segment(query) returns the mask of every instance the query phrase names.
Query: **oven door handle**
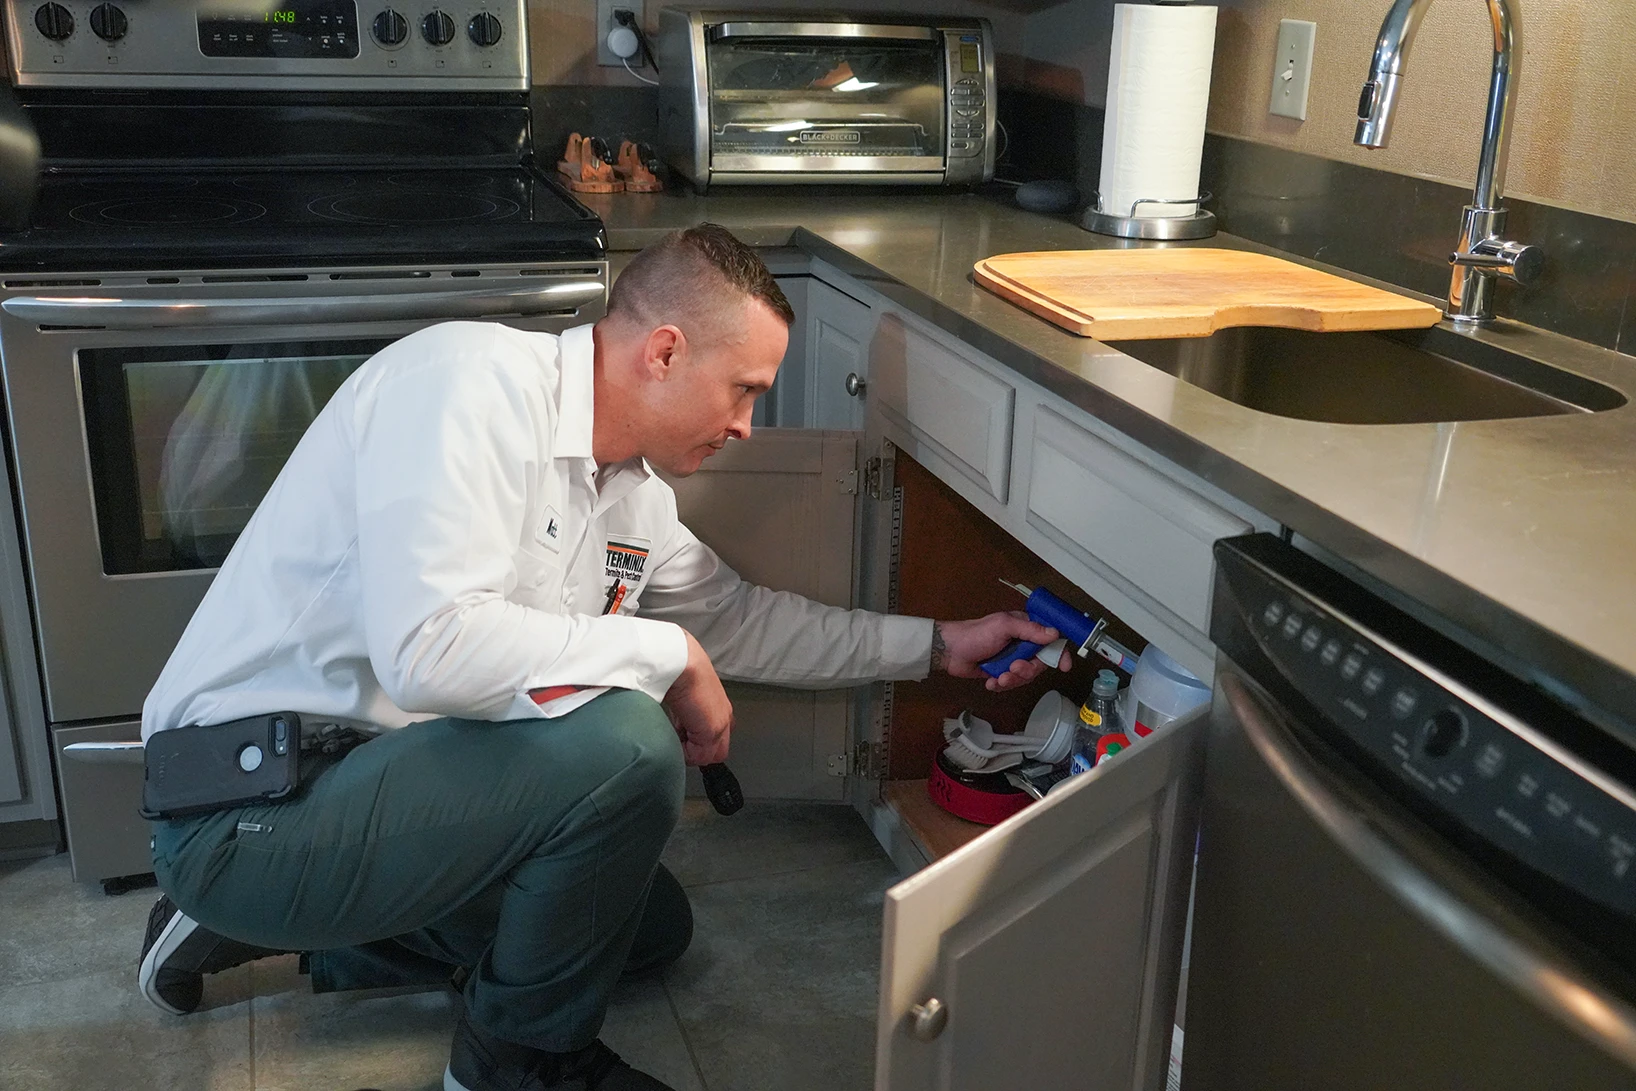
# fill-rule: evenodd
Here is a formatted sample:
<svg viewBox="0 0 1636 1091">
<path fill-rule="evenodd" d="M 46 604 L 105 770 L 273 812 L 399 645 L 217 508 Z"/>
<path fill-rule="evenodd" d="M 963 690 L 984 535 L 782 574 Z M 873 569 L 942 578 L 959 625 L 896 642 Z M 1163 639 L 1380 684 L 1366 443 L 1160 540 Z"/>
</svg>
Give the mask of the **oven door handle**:
<svg viewBox="0 0 1636 1091">
<path fill-rule="evenodd" d="M 1470 957 L 1507 982 L 1542 1011 L 1627 1064 L 1636 1066 L 1636 1010 L 1564 961 L 1531 946 L 1457 896 L 1411 860 L 1365 819 L 1359 808 L 1337 792 L 1261 700 L 1229 669 L 1218 670 L 1217 683 L 1241 728 L 1270 771 L 1308 815 L 1351 858 L 1421 920 Z"/>
<path fill-rule="evenodd" d="M 712 42 L 741 37 L 775 38 L 780 37 L 814 37 L 904 40 L 940 40 L 943 34 L 932 26 L 923 26 L 841 22 L 785 22 L 739 21 L 720 24 L 709 28 L 706 35 Z"/>
<path fill-rule="evenodd" d="M 437 320 L 569 312 L 602 299 L 606 289 L 601 281 L 581 279 L 500 291 L 420 292 L 360 296 L 198 300 L 83 297 L 17 297 L 5 300 L 0 306 L 9 315 L 43 325 L 136 329 L 251 326 L 291 323 L 345 323 L 410 320 Z"/>
</svg>

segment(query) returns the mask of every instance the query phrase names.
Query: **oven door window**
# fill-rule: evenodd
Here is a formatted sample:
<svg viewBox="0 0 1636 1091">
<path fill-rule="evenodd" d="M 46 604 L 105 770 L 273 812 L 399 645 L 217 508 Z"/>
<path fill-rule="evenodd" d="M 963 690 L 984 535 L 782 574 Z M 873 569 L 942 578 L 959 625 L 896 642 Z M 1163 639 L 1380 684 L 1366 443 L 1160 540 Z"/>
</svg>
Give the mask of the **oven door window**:
<svg viewBox="0 0 1636 1091">
<path fill-rule="evenodd" d="M 940 159 L 944 154 L 944 47 L 942 41 L 800 37 L 778 38 L 734 38 L 719 39 L 707 45 L 713 156 L 826 157 L 834 160 L 833 169 L 854 169 L 847 161 L 863 157 Z"/>
<path fill-rule="evenodd" d="M 89 457 L 104 570 L 111 575 L 203 569 L 219 566 L 309 425 L 343 381 L 387 340 L 371 340 L 83 350 L 78 355 Z"/>
</svg>

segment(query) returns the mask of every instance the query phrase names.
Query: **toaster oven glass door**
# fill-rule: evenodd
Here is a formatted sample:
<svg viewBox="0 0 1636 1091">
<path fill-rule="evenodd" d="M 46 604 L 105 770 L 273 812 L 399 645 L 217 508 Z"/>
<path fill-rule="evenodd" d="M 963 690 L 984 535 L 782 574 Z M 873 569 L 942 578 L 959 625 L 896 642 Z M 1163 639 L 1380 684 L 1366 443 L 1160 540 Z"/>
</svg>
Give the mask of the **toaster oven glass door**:
<svg viewBox="0 0 1636 1091">
<path fill-rule="evenodd" d="M 707 43 L 710 87 L 711 162 L 714 169 L 748 171 L 934 171 L 942 168 L 945 151 L 945 47 L 941 37 L 916 40 L 798 35 L 786 37 L 732 36 Z"/>
</svg>

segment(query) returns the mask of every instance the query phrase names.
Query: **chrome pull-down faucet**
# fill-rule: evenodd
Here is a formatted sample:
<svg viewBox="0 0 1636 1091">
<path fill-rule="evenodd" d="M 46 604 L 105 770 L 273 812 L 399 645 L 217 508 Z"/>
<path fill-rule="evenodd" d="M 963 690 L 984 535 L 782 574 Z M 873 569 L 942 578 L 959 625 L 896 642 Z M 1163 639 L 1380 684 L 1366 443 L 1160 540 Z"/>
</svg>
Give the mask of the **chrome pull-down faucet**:
<svg viewBox="0 0 1636 1091">
<path fill-rule="evenodd" d="M 1499 276 L 1525 285 L 1538 278 L 1545 257 L 1541 248 L 1504 239 L 1506 212 L 1500 198 L 1511 116 L 1511 84 L 1515 31 L 1509 0 L 1486 0 L 1494 36 L 1494 62 L 1473 202 L 1464 209 L 1458 245 L 1450 260 L 1452 275 L 1445 315 L 1459 323 L 1482 323 L 1494 318 L 1494 286 Z M 1359 104 L 1355 144 L 1377 149 L 1386 145 L 1407 57 L 1420 21 L 1431 0 L 1395 0 L 1380 29 L 1369 79 L 1364 85 Z"/>
</svg>

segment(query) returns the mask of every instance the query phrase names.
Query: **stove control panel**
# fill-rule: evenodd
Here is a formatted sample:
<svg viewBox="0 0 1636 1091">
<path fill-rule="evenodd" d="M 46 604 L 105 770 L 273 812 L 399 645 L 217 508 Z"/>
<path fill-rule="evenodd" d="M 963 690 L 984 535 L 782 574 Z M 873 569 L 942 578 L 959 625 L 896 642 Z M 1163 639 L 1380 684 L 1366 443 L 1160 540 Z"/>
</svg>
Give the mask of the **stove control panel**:
<svg viewBox="0 0 1636 1091">
<path fill-rule="evenodd" d="M 89 0 L 3 0 L 13 81 L 17 86 L 144 89 L 179 88 L 341 90 L 527 90 L 528 84 L 526 0 L 467 0 L 410 4 L 397 0 L 218 0 L 93 2 Z"/>
</svg>

